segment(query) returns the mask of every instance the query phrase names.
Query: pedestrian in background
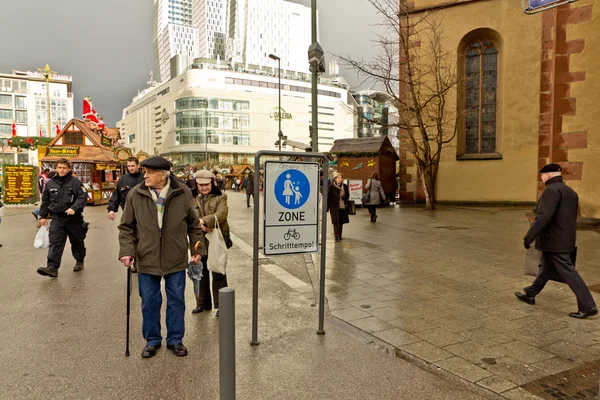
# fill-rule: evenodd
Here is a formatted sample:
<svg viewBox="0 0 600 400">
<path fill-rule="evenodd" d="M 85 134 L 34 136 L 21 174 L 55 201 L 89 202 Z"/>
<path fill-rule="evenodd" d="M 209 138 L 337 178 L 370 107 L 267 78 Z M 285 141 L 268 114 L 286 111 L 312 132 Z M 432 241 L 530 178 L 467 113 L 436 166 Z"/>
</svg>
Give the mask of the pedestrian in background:
<svg viewBox="0 0 600 400">
<path fill-rule="evenodd" d="M 198 195 L 195 199 L 195 203 L 199 218 L 200 225 L 203 232 L 208 232 L 212 230 L 216 227 L 217 221 L 226 243 L 231 243 L 230 235 L 228 221 L 227 222 L 228 212 L 227 195 L 220 190 L 216 185 L 215 176 L 208 171 L 201 170 L 195 174 L 195 178 L 198 190 Z M 194 280 L 194 290 L 197 302 L 197 306 L 191 313 L 198 313 L 210 310 L 214 307 L 217 311 L 216 317 L 218 317 L 219 300 L 219 290 L 227 286 L 227 275 L 214 272 L 209 273 L 207 266 L 208 256 L 208 247 L 210 244 L 202 234 L 202 279 L 199 281 Z M 211 276 L 212 278 L 212 297 L 211 294 Z"/>
<path fill-rule="evenodd" d="M 253 173 L 249 173 L 247 177 L 245 178 L 246 180 L 246 187 L 245 187 L 247 202 L 247 208 L 250 208 L 250 197 L 252 197 L 252 203 L 254 206 L 254 177 Z"/>
<path fill-rule="evenodd" d="M 44 188 L 46 183 L 56 175 L 56 171 L 52 170 L 49 170 L 47 174 L 47 179 L 45 183 L 44 184 Z M 32 214 L 37 221 L 39 218 L 40 207 L 39 209 L 39 207 L 33 211 Z M 43 191 L 42 189 L 41 196 L 43 195 Z"/>
<path fill-rule="evenodd" d="M 523 289 L 525 293 L 515 292 L 517 298 L 531 305 L 535 304 L 535 298 L 542 290 L 550 278 L 557 275 L 566 283 L 576 295 L 578 307 L 578 312 L 571 312 L 568 316 L 581 319 L 599 314 L 595 302 L 588 288 L 573 264 L 571 254 L 576 248 L 576 223 L 578 208 L 578 194 L 564 183 L 561 174 L 561 168 L 559 164 L 548 164 L 539 170 L 542 180 L 545 184 L 546 188 L 540 197 L 536 206 L 536 217 L 524 239 L 524 247 L 529 250 L 531 242 L 535 241 L 536 249 L 542 252 L 538 273 L 532 285 Z"/>
<path fill-rule="evenodd" d="M 116 187 L 111 196 L 107 207 L 109 219 L 114 221 L 119 208 L 124 209 L 126 202 L 127 194 L 136 186 L 144 182 L 144 177 L 139 168 L 139 160 L 135 157 L 131 157 L 127 159 L 127 167 L 128 173 L 121 177 L 118 181 Z"/>
<path fill-rule="evenodd" d="M 47 181 L 42 197 L 42 203 L 40 209 L 40 226 L 47 226 L 49 215 L 53 216 L 49 229 L 49 238 L 50 242 L 46 267 L 40 267 L 37 271 L 40 275 L 57 278 L 66 241 L 68 236 L 71 245 L 72 253 L 76 263 L 73 270 L 77 272 L 83 270 L 86 251 L 84 242 L 87 230 L 82 213 L 86 205 L 88 196 L 80 180 L 73 176 L 71 169 L 71 163 L 68 159 L 62 158 L 57 161 L 56 174 L 52 179 Z"/>
<path fill-rule="evenodd" d="M 167 348 L 177 356 L 185 356 L 189 353 L 182 342 L 185 331 L 185 292 L 186 270 L 188 263 L 188 239 L 194 249 L 195 244 L 202 241 L 202 235 L 191 192 L 184 183 L 180 182 L 171 175 L 169 161 L 158 155 L 145 160 L 140 164 L 147 169 L 144 176 L 144 184 L 134 187 L 128 195 L 119 227 L 119 259 L 126 268 L 136 263 L 138 271 L 138 284 L 142 310 L 142 331 L 146 344 L 142 354 L 142 358 L 149 358 L 155 355 L 162 343 L 161 328 L 161 307 L 162 303 L 161 282 L 164 278 L 167 301 L 166 314 L 167 336 Z M 194 253 L 192 260 L 197 264 L 200 260 L 200 256 Z"/>
<path fill-rule="evenodd" d="M 369 193 L 369 201 L 365 203 L 368 209 L 371 218 L 371 222 L 375 223 L 377 218 L 376 209 L 382 202 L 384 202 L 386 197 L 379 179 L 379 174 L 375 171 L 373 171 L 370 176 L 370 178 L 365 186 L 367 193 Z"/>
<path fill-rule="evenodd" d="M 330 215 L 334 230 L 335 241 L 339 241 L 342 240 L 342 233 L 343 225 L 349 223 L 348 210 L 349 190 L 347 184 L 343 183 L 344 178 L 342 173 L 336 171 L 332 174 L 333 180 L 328 189 L 327 207 Z"/>
</svg>

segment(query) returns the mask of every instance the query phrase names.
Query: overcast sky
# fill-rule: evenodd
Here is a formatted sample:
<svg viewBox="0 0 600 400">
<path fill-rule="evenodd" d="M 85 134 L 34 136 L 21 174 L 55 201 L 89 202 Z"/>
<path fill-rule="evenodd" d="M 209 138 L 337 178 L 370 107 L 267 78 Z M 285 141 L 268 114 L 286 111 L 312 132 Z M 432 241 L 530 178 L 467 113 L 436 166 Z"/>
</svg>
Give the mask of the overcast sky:
<svg viewBox="0 0 600 400">
<path fill-rule="evenodd" d="M 81 117 L 82 99 L 91 95 L 95 110 L 104 115 L 107 126 L 114 126 L 121 117 L 123 108 L 131 103 L 138 90 L 146 87 L 150 71 L 153 67 L 152 29 L 153 23 L 153 0 L 56 0 L 52 2 L 37 0 L 11 1 L 5 0 L 1 4 L 2 23 L 0 27 L 0 35 L 3 39 L 0 61 L 0 72 L 9 73 L 13 70 L 34 70 L 44 67 L 47 62 L 53 70 L 73 77 L 73 90 L 75 98 L 75 117 Z M 373 53 L 373 25 L 377 19 L 375 12 L 365 0 L 318 0 L 320 23 L 320 43 L 327 53 L 340 54 L 349 54 L 354 58 L 369 58 Z M 342 71 L 343 75 L 354 88 L 360 82 L 352 72 Z M 298 3 L 310 6 L 310 0 L 291 0 Z"/>
</svg>

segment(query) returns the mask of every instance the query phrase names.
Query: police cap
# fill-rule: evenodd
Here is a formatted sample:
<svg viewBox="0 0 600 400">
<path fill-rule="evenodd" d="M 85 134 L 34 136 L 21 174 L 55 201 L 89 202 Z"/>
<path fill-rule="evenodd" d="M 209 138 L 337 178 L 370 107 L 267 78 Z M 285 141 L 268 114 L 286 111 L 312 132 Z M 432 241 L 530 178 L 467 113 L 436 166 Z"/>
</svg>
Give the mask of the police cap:
<svg viewBox="0 0 600 400">
<path fill-rule="evenodd" d="M 171 167 L 171 163 L 166 159 L 160 156 L 154 156 L 148 158 L 141 162 L 141 166 L 147 168 L 151 169 L 158 170 L 170 171 Z"/>
<path fill-rule="evenodd" d="M 555 163 L 551 163 L 546 165 L 539 170 L 540 173 L 561 172 L 562 170 L 560 165 Z"/>
</svg>

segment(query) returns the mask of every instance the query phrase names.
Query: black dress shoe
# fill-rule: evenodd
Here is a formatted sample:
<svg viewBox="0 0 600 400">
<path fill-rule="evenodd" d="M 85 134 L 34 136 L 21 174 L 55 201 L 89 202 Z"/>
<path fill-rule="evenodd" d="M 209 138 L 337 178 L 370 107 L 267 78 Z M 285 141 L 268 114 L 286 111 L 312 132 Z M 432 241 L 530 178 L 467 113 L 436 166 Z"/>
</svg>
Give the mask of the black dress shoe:
<svg viewBox="0 0 600 400">
<path fill-rule="evenodd" d="M 46 267 L 41 267 L 37 269 L 38 274 L 45 276 L 56 278 L 58 275 L 58 267 L 52 266 L 48 266 Z"/>
<path fill-rule="evenodd" d="M 82 261 L 77 261 L 75 265 L 73 270 L 74 272 L 78 272 L 84 269 L 84 262 Z"/>
<path fill-rule="evenodd" d="M 204 311 L 210 311 L 212 308 L 209 307 L 209 308 L 202 306 L 198 306 L 200 307 L 197 307 L 192 310 L 192 314 L 195 314 L 200 313 Z"/>
<path fill-rule="evenodd" d="M 585 312 L 580 311 L 576 312 L 569 313 L 569 316 L 574 318 L 583 319 L 588 318 L 586 317 L 594 316 L 598 314 L 598 309 L 596 308 L 592 308 L 592 309 Z"/>
<path fill-rule="evenodd" d="M 154 356 L 159 348 L 162 346 L 160 345 L 154 346 L 146 345 L 144 349 L 143 348 L 142 357 L 145 358 L 150 358 Z"/>
<path fill-rule="evenodd" d="M 175 355 L 180 357 L 187 356 L 188 352 L 186 347 L 181 343 L 176 344 L 172 345 L 167 345 L 167 348 L 172 351 Z"/>
<path fill-rule="evenodd" d="M 519 292 L 515 292 L 515 296 L 520 300 L 526 303 L 531 305 L 535 305 L 535 298 L 533 297 L 528 296 L 525 294 Z"/>
</svg>

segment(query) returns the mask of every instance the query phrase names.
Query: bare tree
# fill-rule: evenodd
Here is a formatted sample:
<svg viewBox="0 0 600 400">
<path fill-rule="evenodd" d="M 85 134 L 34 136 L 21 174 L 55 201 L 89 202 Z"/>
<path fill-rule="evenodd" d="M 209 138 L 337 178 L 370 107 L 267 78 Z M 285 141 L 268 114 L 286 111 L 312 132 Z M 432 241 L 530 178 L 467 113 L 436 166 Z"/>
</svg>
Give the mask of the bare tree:
<svg viewBox="0 0 600 400">
<path fill-rule="evenodd" d="M 380 88 L 387 94 L 388 102 L 397 112 L 397 118 L 391 118 L 388 124 L 398 128 L 401 147 L 405 146 L 415 159 L 425 194 L 427 210 L 434 210 L 436 203 L 436 183 L 440 158 L 444 148 L 450 146 L 456 135 L 459 115 L 456 111 L 456 99 L 454 89 L 459 83 L 456 71 L 456 53 L 445 51 L 442 46 L 443 36 L 443 19 L 437 19 L 427 12 L 415 12 L 408 0 L 367 0 L 375 7 L 382 21 L 379 25 L 383 29 L 383 33 L 378 34 L 375 42 L 380 52 L 370 60 L 355 60 L 349 57 L 340 57 L 343 63 L 351 67 L 367 81 Z M 358 117 L 373 123 L 382 124 L 382 121 L 373 121 L 359 113 Z"/>
</svg>

